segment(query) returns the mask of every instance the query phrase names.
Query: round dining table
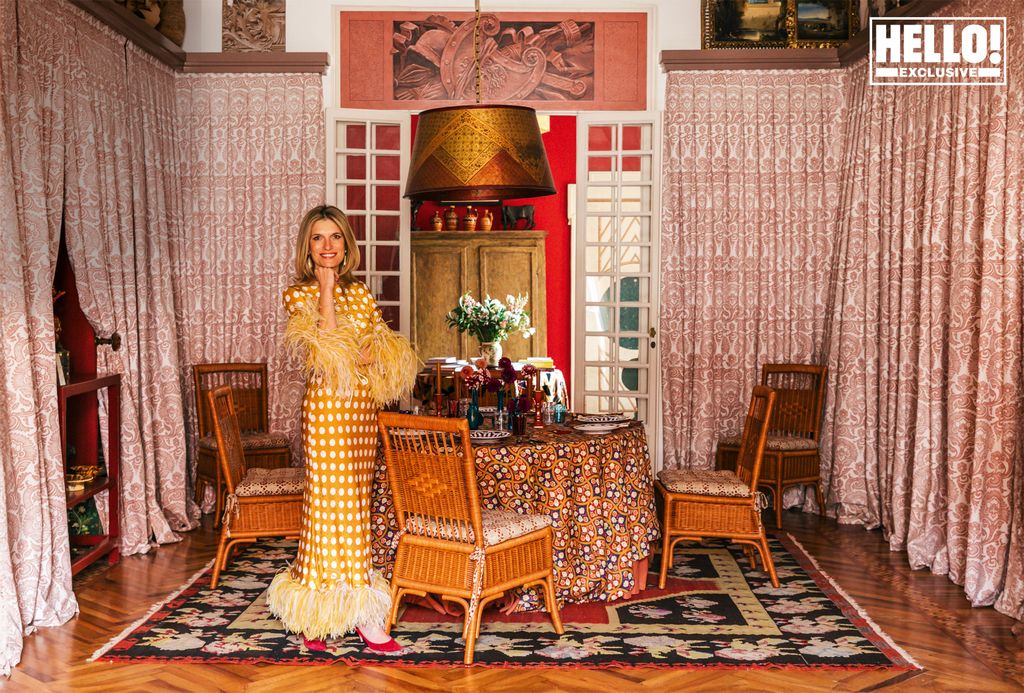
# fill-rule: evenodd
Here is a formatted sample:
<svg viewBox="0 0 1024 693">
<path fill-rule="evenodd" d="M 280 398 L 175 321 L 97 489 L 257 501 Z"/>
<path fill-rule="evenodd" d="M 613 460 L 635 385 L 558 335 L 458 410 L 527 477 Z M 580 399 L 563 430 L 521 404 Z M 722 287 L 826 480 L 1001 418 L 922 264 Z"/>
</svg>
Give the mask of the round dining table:
<svg viewBox="0 0 1024 693">
<path fill-rule="evenodd" d="M 642 424 L 636 422 L 598 435 L 585 434 L 564 424 L 527 429 L 525 435 L 473 443 L 481 502 L 485 508 L 549 516 L 553 531 L 553 567 L 556 596 L 561 603 L 611 601 L 631 595 L 642 586 L 651 544 L 660 538 L 646 435 Z M 371 514 L 373 561 L 390 578 L 394 554 L 393 538 L 398 531 L 383 455 L 378 456 L 375 472 Z M 513 611 L 536 610 L 544 605 L 540 594 L 532 589 L 515 592 Z"/>
</svg>

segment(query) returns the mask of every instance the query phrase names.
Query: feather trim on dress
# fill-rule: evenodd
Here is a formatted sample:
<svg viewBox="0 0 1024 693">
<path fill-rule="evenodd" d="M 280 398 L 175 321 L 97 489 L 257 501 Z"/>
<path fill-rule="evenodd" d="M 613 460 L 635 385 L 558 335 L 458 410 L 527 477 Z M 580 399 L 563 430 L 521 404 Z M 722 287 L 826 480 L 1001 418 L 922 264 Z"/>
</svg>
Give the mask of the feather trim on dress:
<svg viewBox="0 0 1024 693">
<path fill-rule="evenodd" d="M 337 396 L 347 396 L 358 386 L 363 384 L 358 372 L 360 345 L 357 330 L 351 319 L 340 313 L 336 314 L 338 327 L 331 329 L 319 327 L 321 317 L 317 301 L 311 298 L 301 301 L 289 318 L 285 332 L 285 343 L 292 354 L 304 359 L 303 372 L 308 381 L 318 380 Z"/>
<path fill-rule="evenodd" d="M 366 386 L 369 396 L 378 407 L 383 407 L 392 402 L 400 399 L 411 391 L 414 386 L 420 363 L 408 339 L 394 332 L 385 323 L 377 323 L 362 337 L 360 353 L 365 353 L 369 362 L 361 369 L 367 380 Z"/>
<path fill-rule="evenodd" d="M 308 639 L 321 640 L 346 634 L 355 628 L 376 625 L 383 627 L 389 615 L 391 604 L 390 588 L 387 581 L 376 571 L 371 571 L 369 583 L 355 588 L 341 581 L 328 588 L 318 590 L 304 585 L 293 577 L 290 569 L 285 569 L 274 577 L 267 593 L 267 604 L 271 613 L 281 621 L 287 631 L 302 634 Z"/>
</svg>

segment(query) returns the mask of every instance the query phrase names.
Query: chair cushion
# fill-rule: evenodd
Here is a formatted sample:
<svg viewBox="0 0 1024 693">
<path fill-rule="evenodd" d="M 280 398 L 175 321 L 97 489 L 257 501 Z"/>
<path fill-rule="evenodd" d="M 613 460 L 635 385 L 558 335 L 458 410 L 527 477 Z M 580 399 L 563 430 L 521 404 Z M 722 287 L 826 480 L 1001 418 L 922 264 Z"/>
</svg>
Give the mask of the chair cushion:
<svg viewBox="0 0 1024 693">
<path fill-rule="evenodd" d="M 670 492 L 697 495 L 729 497 L 751 497 L 750 487 L 740 480 L 734 472 L 726 470 L 704 470 L 686 469 L 684 470 L 663 470 L 658 475 L 659 480 Z"/>
<path fill-rule="evenodd" d="M 494 546 L 503 542 L 526 535 L 550 525 L 550 516 L 537 514 L 521 514 L 510 511 L 483 509 L 481 511 L 485 546 Z M 407 520 L 407 527 L 410 533 L 458 541 L 463 539 L 457 536 L 444 536 L 445 532 L 439 526 L 436 519 L 410 515 Z M 476 542 L 473 530 L 469 527 L 467 541 L 471 543 Z"/>
<path fill-rule="evenodd" d="M 819 449 L 817 441 L 807 438 L 795 436 L 767 436 L 765 449 L 775 451 L 790 451 L 813 450 Z M 741 441 L 740 435 L 723 437 L 718 440 L 718 446 L 739 448 Z"/>
<path fill-rule="evenodd" d="M 250 432 L 243 432 L 241 435 L 243 450 L 251 450 L 271 448 L 286 448 L 290 446 L 288 440 L 285 436 L 275 433 Z M 199 447 L 211 450 L 217 450 L 217 443 L 215 435 L 211 435 L 199 439 Z"/>
<path fill-rule="evenodd" d="M 277 469 L 255 468 L 249 469 L 241 482 L 235 491 L 236 496 L 243 497 L 289 495 L 302 495 L 304 488 L 304 469 L 300 467 L 275 468 Z"/>
</svg>

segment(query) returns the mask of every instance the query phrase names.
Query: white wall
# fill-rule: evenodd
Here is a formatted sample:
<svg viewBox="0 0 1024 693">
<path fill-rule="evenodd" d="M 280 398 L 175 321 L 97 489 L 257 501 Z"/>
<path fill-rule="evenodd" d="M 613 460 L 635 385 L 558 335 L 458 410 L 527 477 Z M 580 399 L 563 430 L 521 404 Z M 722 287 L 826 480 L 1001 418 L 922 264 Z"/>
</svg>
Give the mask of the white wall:
<svg viewBox="0 0 1024 693">
<path fill-rule="evenodd" d="M 652 106 L 659 109 L 663 106 L 665 77 L 660 67 L 660 51 L 674 49 L 693 49 L 700 48 L 701 0 L 650 0 L 644 3 L 632 3 L 621 0 L 564 0 L 556 4 L 548 0 L 520 0 L 513 5 L 482 0 L 482 11 L 489 12 L 534 10 L 539 11 L 651 11 L 652 26 L 649 36 L 649 63 L 654 83 Z M 336 63 L 337 12 L 343 9 L 392 11 L 411 10 L 426 10 L 439 12 L 473 12 L 473 3 L 469 0 L 463 3 L 438 5 L 434 0 L 407 0 L 403 5 L 382 5 L 372 0 L 286 0 L 286 49 L 291 52 L 329 52 Z M 187 25 L 184 46 L 185 51 L 220 51 L 221 0 L 184 0 Z M 332 64 L 327 75 L 327 104 L 336 107 L 337 64 Z"/>
</svg>

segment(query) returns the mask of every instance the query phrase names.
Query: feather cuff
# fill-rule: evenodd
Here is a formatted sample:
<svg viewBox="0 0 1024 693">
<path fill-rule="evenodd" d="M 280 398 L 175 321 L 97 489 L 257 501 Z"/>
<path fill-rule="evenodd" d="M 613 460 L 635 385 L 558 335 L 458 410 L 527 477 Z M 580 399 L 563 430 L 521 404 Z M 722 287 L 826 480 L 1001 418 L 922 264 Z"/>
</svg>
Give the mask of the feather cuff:
<svg viewBox="0 0 1024 693">
<path fill-rule="evenodd" d="M 327 329 L 319 327 L 321 317 L 316 301 L 306 300 L 299 304 L 289 318 L 285 332 L 285 343 L 292 354 L 304 356 L 303 373 L 309 381 L 319 376 L 324 387 L 339 395 L 348 395 L 362 382 L 358 374 L 359 340 L 355 326 L 347 316 L 337 314 L 337 328 Z"/>
<path fill-rule="evenodd" d="M 392 331 L 386 324 L 378 323 L 361 339 L 361 353 L 366 353 L 369 363 L 362 368 L 367 380 L 366 386 L 372 400 L 380 407 L 400 399 L 411 391 L 421 364 L 407 338 Z"/>
</svg>

